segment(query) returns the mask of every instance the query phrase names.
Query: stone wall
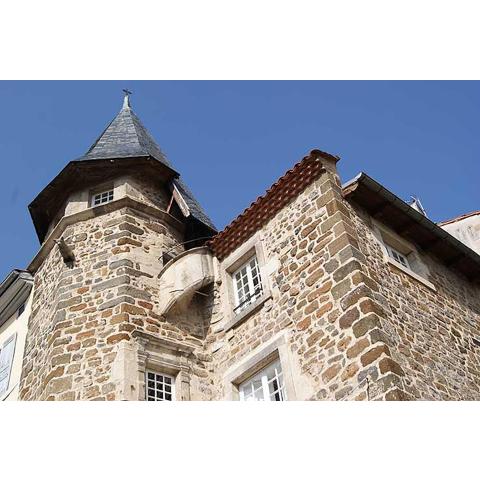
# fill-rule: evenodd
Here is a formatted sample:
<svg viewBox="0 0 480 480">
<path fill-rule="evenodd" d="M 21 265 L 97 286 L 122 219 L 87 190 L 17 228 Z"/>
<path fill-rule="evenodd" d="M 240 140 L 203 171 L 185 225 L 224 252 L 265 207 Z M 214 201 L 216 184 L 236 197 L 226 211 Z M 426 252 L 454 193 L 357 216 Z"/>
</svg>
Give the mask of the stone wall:
<svg viewBox="0 0 480 480">
<path fill-rule="evenodd" d="M 25 400 L 142 400 L 142 377 L 150 359 L 163 358 L 160 368 L 178 376 L 178 399 L 215 400 L 235 398 L 235 385 L 255 366 L 277 351 L 289 376 L 289 399 L 310 400 L 478 399 L 480 347 L 479 289 L 429 256 L 423 258 L 436 291 L 386 263 L 367 214 L 344 200 L 334 161 L 323 160 L 326 171 L 226 259 L 215 260 L 215 281 L 192 296 L 190 304 L 177 304 L 163 317 L 160 310 L 162 297 L 172 292 L 160 291 L 158 277 L 163 265 L 161 258 L 166 251 L 176 254 L 183 252 L 183 224 L 165 213 L 168 196 L 151 182 L 129 179 L 127 183 L 132 205 L 126 206 L 127 201 L 91 209 L 93 217 L 77 211 L 78 221 L 66 227 L 63 236 L 76 255 L 74 265 L 65 264 L 57 246 L 45 241 L 35 276 L 35 290 L 24 358 L 20 395 Z M 258 305 L 246 315 L 234 316 L 229 272 L 244 253 L 258 248 L 265 293 Z"/>
<path fill-rule="evenodd" d="M 372 219 L 360 207 L 349 207 L 360 242 L 360 249 L 367 259 L 368 275 L 380 287 L 376 297 L 382 308 L 382 330 L 388 338 L 387 342 L 392 357 L 398 365 L 405 399 L 442 400 L 480 400 L 480 288 L 440 263 L 437 259 L 419 251 L 423 261 L 430 271 L 430 282 L 436 287 L 434 291 L 406 273 L 385 262 L 380 244 L 372 232 Z"/>
<path fill-rule="evenodd" d="M 165 214 L 159 210 L 156 216 L 151 202 L 148 212 L 126 207 L 106 213 L 104 208 L 93 209 L 98 216 L 69 225 L 63 233 L 66 242 L 73 250 L 75 257 L 73 265 L 65 264 L 57 246 L 53 246 L 35 273 L 35 291 L 23 366 L 20 396 L 26 400 L 94 400 L 139 399 L 141 395 L 135 365 L 137 356 L 127 357 L 125 348 L 119 355 L 120 346 L 127 344 L 135 354 L 139 344 L 132 336 L 133 331 L 174 341 L 182 340 L 200 350 L 205 335 L 203 298 L 195 299 L 190 316 L 180 315 L 174 322 L 157 314 L 160 295 L 157 276 L 162 267 L 161 257 L 163 252 L 174 247 L 177 254 L 183 250 L 182 225 L 173 219 L 167 223 Z M 191 360 L 192 384 L 198 386 L 202 381 L 195 378 L 197 373 L 204 379 L 204 357 L 198 360 L 194 353 Z M 150 190 L 143 192 L 145 199 L 154 197 Z M 137 181 L 136 188 L 142 187 Z"/>
<path fill-rule="evenodd" d="M 213 356 L 215 399 L 228 398 L 229 385 L 225 378 L 235 365 L 281 332 L 285 333 L 294 379 L 295 399 L 337 400 L 358 399 L 397 399 L 399 388 L 398 367 L 392 360 L 381 328 L 378 314 L 380 309 L 374 297 L 379 286 L 366 277 L 365 258 L 358 249 L 359 241 L 343 197 L 334 164 L 325 164 L 329 170 L 265 225 L 260 234 L 267 263 L 263 268 L 263 274 L 268 277 L 271 294 L 260 309 L 232 328 L 228 328 L 230 312 L 233 306 L 227 289 L 228 276 L 217 289 L 213 306 L 212 331 L 207 339 Z M 228 265 L 228 258 L 220 266 L 220 271 Z"/>
</svg>

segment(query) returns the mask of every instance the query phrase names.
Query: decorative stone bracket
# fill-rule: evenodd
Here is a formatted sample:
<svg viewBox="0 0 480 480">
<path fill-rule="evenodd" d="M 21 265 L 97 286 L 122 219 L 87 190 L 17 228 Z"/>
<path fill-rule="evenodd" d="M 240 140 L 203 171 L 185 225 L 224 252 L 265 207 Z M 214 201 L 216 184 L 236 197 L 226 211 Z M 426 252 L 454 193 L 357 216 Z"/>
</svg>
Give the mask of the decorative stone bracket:
<svg viewBox="0 0 480 480">
<path fill-rule="evenodd" d="M 75 256 L 72 249 L 66 243 L 63 237 L 59 239 L 55 240 L 55 242 L 58 246 L 61 255 L 62 255 L 64 262 L 68 264 L 72 264 L 75 260 Z"/>
</svg>

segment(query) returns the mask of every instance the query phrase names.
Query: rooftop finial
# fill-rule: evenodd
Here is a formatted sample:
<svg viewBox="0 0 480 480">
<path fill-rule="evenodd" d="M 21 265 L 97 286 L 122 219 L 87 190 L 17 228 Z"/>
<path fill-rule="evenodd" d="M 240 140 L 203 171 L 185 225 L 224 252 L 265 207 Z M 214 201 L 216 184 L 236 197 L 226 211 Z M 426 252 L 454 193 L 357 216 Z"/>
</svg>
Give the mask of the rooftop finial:
<svg viewBox="0 0 480 480">
<path fill-rule="evenodd" d="M 123 89 L 122 91 L 124 92 L 124 99 L 123 108 L 130 108 L 130 105 L 129 96 L 133 93 L 127 89 Z"/>
</svg>

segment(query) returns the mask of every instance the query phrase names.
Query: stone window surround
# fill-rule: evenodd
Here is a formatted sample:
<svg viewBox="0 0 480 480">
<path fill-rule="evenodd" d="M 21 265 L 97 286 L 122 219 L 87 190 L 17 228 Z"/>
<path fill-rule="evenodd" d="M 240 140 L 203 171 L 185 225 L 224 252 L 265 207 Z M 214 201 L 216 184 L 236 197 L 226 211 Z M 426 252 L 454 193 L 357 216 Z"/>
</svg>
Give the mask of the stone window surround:
<svg viewBox="0 0 480 480">
<path fill-rule="evenodd" d="M 287 400 L 297 400 L 296 392 L 293 377 L 293 367 L 290 352 L 288 346 L 288 338 L 286 332 L 280 332 L 262 345 L 250 352 L 235 364 L 228 369 L 224 376 L 225 400 L 240 400 L 238 387 L 241 383 L 254 375 L 275 360 L 279 359 L 284 378 Z"/>
<path fill-rule="evenodd" d="M 436 286 L 425 277 L 429 275 L 429 270 L 426 264 L 422 260 L 417 249 L 414 245 L 403 238 L 397 233 L 374 219 L 372 219 L 373 231 L 375 237 L 379 242 L 382 250 L 385 263 L 393 266 L 424 285 L 430 289 L 436 292 Z M 395 243 L 401 245 L 405 251 L 409 251 L 408 255 L 413 254 L 415 259 L 421 266 L 423 271 L 421 275 L 412 269 L 405 266 L 391 257 L 387 248 L 388 238 L 393 239 Z M 393 245 L 394 249 L 397 246 Z"/>
<path fill-rule="evenodd" d="M 164 373 L 171 376 L 175 379 L 173 401 L 190 400 L 190 385 L 191 379 L 190 368 L 188 359 L 192 354 L 194 347 L 186 344 L 154 336 L 143 332 L 138 331 L 133 334 L 137 341 L 138 349 L 137 353 L 138 371 L 139 396 L 138 400 L 142 401 L 146 401 L 146 385 L 145 380 L 147 371 L 153 371 L 161 374 Z"/>
<path fill-rule="evenodd" d="M 265 271 L 266 257 L 263 246 L 260 232 L 257 232 L 240 247 L 226 258 L 223 262 L 221 270 L 222 283 L 226 285 L 227 303 L 231 306 L 228 310 L 225 327 L 225 332 L 242 322 L 261 307 L 268 299 L 272 297 L 270 285 L 268 277 Z M 233 279 L 232 274 L 236 271 L 253 256 L 256 256 L 260 273 L 260 278 L 262 283 L 263 293 L 260 297 L 241 311 L 236 314 L 233 309 L 235 304 L 235 297 Z"/>
</svg>

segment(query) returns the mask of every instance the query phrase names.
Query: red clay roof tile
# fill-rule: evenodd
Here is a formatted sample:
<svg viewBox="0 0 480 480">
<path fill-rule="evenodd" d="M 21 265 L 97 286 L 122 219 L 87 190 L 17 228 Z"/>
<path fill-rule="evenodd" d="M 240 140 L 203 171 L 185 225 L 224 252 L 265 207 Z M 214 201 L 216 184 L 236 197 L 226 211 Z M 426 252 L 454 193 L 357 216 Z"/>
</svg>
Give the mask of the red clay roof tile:
<svg viewBox="0 0 480 480">
<path fill-rule="evenodd" d="M 264 195 L 259 197 L 242 213 L 220 232 L 213 237 L 207 244 L 219 259 L 223 259 L 242 244 L 272 218 L 294 198 L 316 179 L 324 170 L 321 158 L 336 161 L 340 158 L 319 150 L 313 150 L 269 188 Z"/>
</svg>

